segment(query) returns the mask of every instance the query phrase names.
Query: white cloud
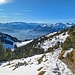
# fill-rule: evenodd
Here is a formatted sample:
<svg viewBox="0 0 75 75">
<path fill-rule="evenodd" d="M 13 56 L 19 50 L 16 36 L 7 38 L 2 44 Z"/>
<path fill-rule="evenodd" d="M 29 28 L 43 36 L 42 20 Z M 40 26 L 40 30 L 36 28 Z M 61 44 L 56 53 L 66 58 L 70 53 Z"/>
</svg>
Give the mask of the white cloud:
<svg viewBox="0 0 75 75">
<path fill-rule="evenodd" d="M 14 1 L 12 0 L 0 0 L 0 5 L 8 3 Z"/>
</svg>

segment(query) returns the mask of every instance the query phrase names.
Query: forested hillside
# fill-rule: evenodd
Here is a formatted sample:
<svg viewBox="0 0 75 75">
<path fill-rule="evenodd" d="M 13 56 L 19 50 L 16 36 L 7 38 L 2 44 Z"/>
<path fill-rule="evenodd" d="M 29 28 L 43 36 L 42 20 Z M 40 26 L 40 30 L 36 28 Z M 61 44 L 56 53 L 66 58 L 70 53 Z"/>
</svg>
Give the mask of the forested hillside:
<svg viewBox="0 0 75 75">
<path fill-rule="evenodd" d="M 23 46 L 19 47 L 17 47 L 16 43 L 15 45 L 15 49 L 13 51 L 9 48 L 4 49 L 2 44 L 0 41 L 0 62 L 4 61 L 8 61 L 8 63 L 2 67 L 10 66 L 8 67 L 12 68 L 13 67 L 12 71 L 13 69 L 13 71 L 18 68 L 25 65 L 26 69 L 28 64 L 28 66 L 32 66 L 33 69 L 34 66 L 32 65 L 34 65 L 38 66 L 34 68 L 39 70 L 38 71 L 40 70 L 38 69 L 42 69 L 42 71 L 38 72 L 40 73 L 34 72 L 37 73 L 39 75 L 42 73 L 43 73 L 42 75 L 45 73 L 45 75 L 52 74 L 58 73 L 57 74 L 57 75 L 61 74 L 68 75 L 66 74 L 71 75 L 71 74 L 74 75 L 72 74 L 73 73 L 71 72 L 75 73 L 75 42 L 74 44 L 75 40 L 75 31 L 74 33 L 75 29 L 75 26 L 74 26 L 69 29 L 61 31 L 48 34 L 36 39 L 35 39 L 29 43 Z M 47 70 L 47 69 L 47 64 L 49 68 L 48 69 L 51 69 L 50 73 L 49 70 Z M 66 64 L 72 71 L 72 72 L 66 67 Z M 29 74 L 31 72 L 30 70 Z M 49 74 L 46 74 L 47 73 Z"/>
<path fill-rule="evenodd" d="M 69 36 L 68 36 L 62 45 L 62 51 L 59 56 L 59 60 L 60 59 L 65 63 L 66 63 L 71 70 L 75 73 L 75 26 L 74 26 L 72 27 L 68 30 L 68 32 Z M 65 55 L 67 56 L 64 56 Z"/>
</svg>

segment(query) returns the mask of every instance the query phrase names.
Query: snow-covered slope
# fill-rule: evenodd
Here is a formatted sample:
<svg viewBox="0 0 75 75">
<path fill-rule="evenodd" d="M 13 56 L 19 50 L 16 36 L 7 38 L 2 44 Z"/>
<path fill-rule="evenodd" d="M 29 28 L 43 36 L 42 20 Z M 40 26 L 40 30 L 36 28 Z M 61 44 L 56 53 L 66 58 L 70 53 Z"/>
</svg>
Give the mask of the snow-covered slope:
<svg viewBox="0 0 75 75">
<path fill-rule="evenodd" d="M 64 33 L 63 33 L 59 35 L 57 35 L 52 38 L 45 41 L 43 41 L 45 42 L 41 44 L 40 47 L 45 49 L 45 51 L 50 47 L 56 46 L 54 45 L 58 43 L 56 42 L 60 42 L 63 43 L 69 35 L 68 36 L 67 31 L 64 36 Z M 48 37 L 57 33 L 55 32 L 47 35 L 46 36 Z"/>
<path fill-rule="evenodd" d="M 45 72 L 44 75 L 73 75 L 73 74 L 70 69 L 68 69 L 66 65 L 61 61 L 58 59 L 58 56 L 61 51 L 61 49 L 57 49 L 59 50 L 56 50 L 52 53 L 48 53 L 44 55 L 44 57 L 43 54 L 39 55 L 36 55 L 31 57 L 19 59 L 18 60 L 16 59 L 10 62 L 10 64 L 9 66 L 8 64 L 9 62 L 3 63 L 0 67 L 0 74 L 3 75 L 37 75 L 41 72 L 44 71 Z M 39 59 L 43 56 L 43 58 L 42 59 L 40 64 L 38 63 L 38 59 Z M 25 65 L 26 64 L 23 65 L 21 64 L 21 67 L 20 64 L 21 63 L 25 63 L 24 62 L 28 63 Z M 15 66 L 17 66 L 16 70 L 15 67 Z"/>
<path fill-rule="evenodd" d="M 56 49 L 52 52 L 47 53 L 33 56 L 31 57 L 19 59 L 17 59 L 10 61 L 10 65 L 9 62 L 0 63 L 1 64 L 0 69 L 0 74 L 3 75 L 38 75 L 42 72 L 44 73 L 41 75 L 73 75 L 72 71 L 66 66 L 68 65 L 65 65 L 62 61 L 58 59 L 59 53 L 61 52 L 62 48 L 61 47 L 57 49 Z M 64 42 L 67 37 L 68 36 L 69 36 L 67 33 L 67 31 L 65 35 L 63 35 L 64 33 L 54 36 L 51 40 L 45 40 L 43 44 L 40 44 L 42 48 L 46 49 L 55 45 L 57 41 L 59 41 Z M 48 37 L 51 35 L 56 34 L 54 33 L 52 34 L 45 35 Z M 55 38 L 56 36 L 56 40 Z"/>
<path fill-rule="evenodd" d="M 30 41 L 19 42 L 15 42 L 15 45 L 18 47 L 24 46 L 25 45 L 33 41 L 34 40 L 28 40 Z"/>
</svg>

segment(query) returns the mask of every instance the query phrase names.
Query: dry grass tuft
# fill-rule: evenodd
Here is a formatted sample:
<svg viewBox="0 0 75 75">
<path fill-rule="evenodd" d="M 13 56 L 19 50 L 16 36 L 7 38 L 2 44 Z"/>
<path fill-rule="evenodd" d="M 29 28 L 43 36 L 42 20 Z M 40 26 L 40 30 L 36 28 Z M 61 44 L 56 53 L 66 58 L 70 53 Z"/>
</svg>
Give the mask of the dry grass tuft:
<svg viewBox="0 0 75 75">
<path fill-rule="evenodd" d="M 41 73 L 40 71 L 38 75 L 42 75 L 46 72 L 45 71 L 41 71 Z"/>
<path fill-rule="evenodd" d="M 62 50 L 58 57 L 58 59 L 62 60 L 60 59 L 62 59 L 65 52 L 66 51 Z"/>
<path fill-rule="evenodd" d="M 41 67 L 37 70 L 39 71 L 44 67 Z"/>
</svg>

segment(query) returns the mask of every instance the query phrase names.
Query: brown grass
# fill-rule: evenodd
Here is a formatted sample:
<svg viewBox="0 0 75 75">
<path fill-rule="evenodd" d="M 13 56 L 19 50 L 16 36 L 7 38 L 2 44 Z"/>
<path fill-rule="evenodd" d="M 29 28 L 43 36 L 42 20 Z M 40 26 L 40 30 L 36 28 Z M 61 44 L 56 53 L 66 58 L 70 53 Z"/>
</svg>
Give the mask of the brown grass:
<svg viewBox="0 0 75 75">
<path fill-rule="evenodd" d="M 62 50 L 58 57 L 58 59 L 62 60 L 60 59 L 62 59 L 65 52 L 66 51 Z"/>
<path fill-rule="evenodd" d="M 65 57 L 67 58 L 61 59 L 68 67 L 69 68 L 71 69 L 74 74 L 75 74 L 75 50 L 73 50 L 73 51 L 68 53 L 68 56 Z M 71 61 L 71 59 L 72 59 L 72 60 Z"/>
<path fill-rule="evenodd" d="M 39 71 L 44 67 L 41 67 L 37 70 Z"/>
<path fill-rule="evenodd" d="M 73 60 L 73 61 L 75 65 L 75 50 L 72 51 L 73 57 L 72 56 Z"/>
<path fill-rule="evenodd" d="M 42 75 L 46 72 L 45 71 L 41 71 L 41 73 L 40 71 L 38 75 Z"/>
</svg>

